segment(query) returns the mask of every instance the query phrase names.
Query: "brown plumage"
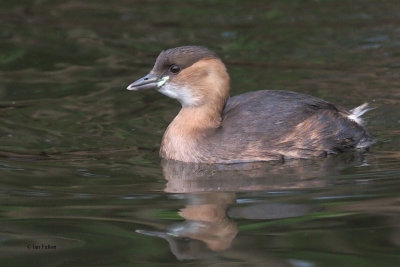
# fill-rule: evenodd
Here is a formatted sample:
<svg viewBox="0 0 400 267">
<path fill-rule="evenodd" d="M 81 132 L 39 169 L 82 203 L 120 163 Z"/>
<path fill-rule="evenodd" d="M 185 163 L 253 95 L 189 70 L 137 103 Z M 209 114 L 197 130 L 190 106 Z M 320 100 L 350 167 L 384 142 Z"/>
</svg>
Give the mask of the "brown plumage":
<svg viewBox="0 0 400 267">
<path fill-rule="evenodd" d="M 214 53 L 203 47 L 187 46 L 167 50 L 160 53 L 152 70 L 149 74 L 130 85 L 127 90 L 157 88 L 159 92 L 176 99 L 182 104 L 182 109 L 168 127 L 163 137 L 160 152 L 161 157 L 187 162 L 226 163 L 278 160 L 293 158 L 307 158 L 332 154 L 355 148 L 368 147 L 373 141 L 360 122 L 360 116 L 367 111 L 366 105 L 349 112 L 318 98 L 289 91 L 255 91 L 229 98 L 230 82 L 229 76 L 223 63 Z"/>
</svg>

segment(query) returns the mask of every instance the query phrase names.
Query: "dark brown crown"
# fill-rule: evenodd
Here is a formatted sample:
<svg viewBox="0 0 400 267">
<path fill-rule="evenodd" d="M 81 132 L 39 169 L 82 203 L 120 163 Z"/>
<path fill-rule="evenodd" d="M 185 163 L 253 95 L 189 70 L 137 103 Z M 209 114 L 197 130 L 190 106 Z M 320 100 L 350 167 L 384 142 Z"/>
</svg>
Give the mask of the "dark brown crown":
<svg viewBox="0 0 400 267">
<path fill-rule="evenodd" d="M 218 58 L 218 56 L 213 52 L 204 47 L 198 46 L 184 46 L 170 49 L 162 51 L 159 55 L 154 66 L 153 71 L 161 73 L 168 69 L 172 65 L 179 65 L 183 69 L 189 67 L 198 61 L 202 59 L 211 58 Z"/>
</svg>

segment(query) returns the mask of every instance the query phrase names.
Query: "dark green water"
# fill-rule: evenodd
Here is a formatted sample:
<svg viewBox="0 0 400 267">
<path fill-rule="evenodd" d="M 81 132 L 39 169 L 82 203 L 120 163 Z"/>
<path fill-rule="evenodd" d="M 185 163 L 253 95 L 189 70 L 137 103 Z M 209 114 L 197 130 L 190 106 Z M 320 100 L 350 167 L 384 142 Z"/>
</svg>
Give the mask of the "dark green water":
<svg viewBox="0 0 400 267">
<path fill-rule="evenodd" d="M 0 0 L 0 266 L 79 266 L 94 265 L 141 266 L 209 265 L 215 266 L 400 266 L 400 5 L 398 0 L 312 1 L 127 1 Z M 147 73 L 161 49 L 194 44 L 206 46 L 220 54 L 226 63 L 232 79 L 232 95 L 259 89 L 281 89 L 311 94 L 349 108 L 368 102 L 376 108 L 365 116 L 369 131 L 378 140 L 369 153 L 362 155 L 351 153 L 324 159 L 280 163 L 221 166 L 196 166 L 159 161 L 158 150 L 163 131 L 179 109 L 178 103 L 155 92 L 129 92 L 124 89 L 129 83 Z"/>
</svg>

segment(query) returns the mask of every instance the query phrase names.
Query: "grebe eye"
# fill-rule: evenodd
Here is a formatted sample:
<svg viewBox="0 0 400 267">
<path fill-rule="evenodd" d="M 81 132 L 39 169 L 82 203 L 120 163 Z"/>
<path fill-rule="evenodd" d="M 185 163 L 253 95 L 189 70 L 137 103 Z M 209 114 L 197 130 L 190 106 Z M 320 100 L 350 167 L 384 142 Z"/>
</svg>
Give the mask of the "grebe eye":
<svg viewBox="0 0 400 267">
<path fill-rule="evenodd" d="M 169 70 L 171 71 L 169 72 L 176 74 L 180 72 L 181 68 L 177 65 L 172 65 Z"/>
</svg>

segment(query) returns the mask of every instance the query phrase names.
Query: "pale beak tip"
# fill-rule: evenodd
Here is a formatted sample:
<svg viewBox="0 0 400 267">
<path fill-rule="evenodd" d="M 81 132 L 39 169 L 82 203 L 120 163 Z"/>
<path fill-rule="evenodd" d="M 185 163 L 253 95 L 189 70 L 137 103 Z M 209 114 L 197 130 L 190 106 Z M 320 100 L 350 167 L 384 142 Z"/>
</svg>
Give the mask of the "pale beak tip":
<svg viewBox="0 0 400 267">
<path fill-rule="evenodd" d="M 149 89 L 156 88 L 158 84 L 158 80 L 159 80 L 157 76 L 151 73 L 149 73 L 149 74 L 137 80 L 129 85 L 126 89 L 130 91 L 136 91 Z"/>
<path fill-rule="evenodd" d="M 136 91 L 137 89 L 137 87 L 136 87 L 131 84 L 132 85 L 129 85 L 126 89 L 130 91 Z"/>
</svg>

